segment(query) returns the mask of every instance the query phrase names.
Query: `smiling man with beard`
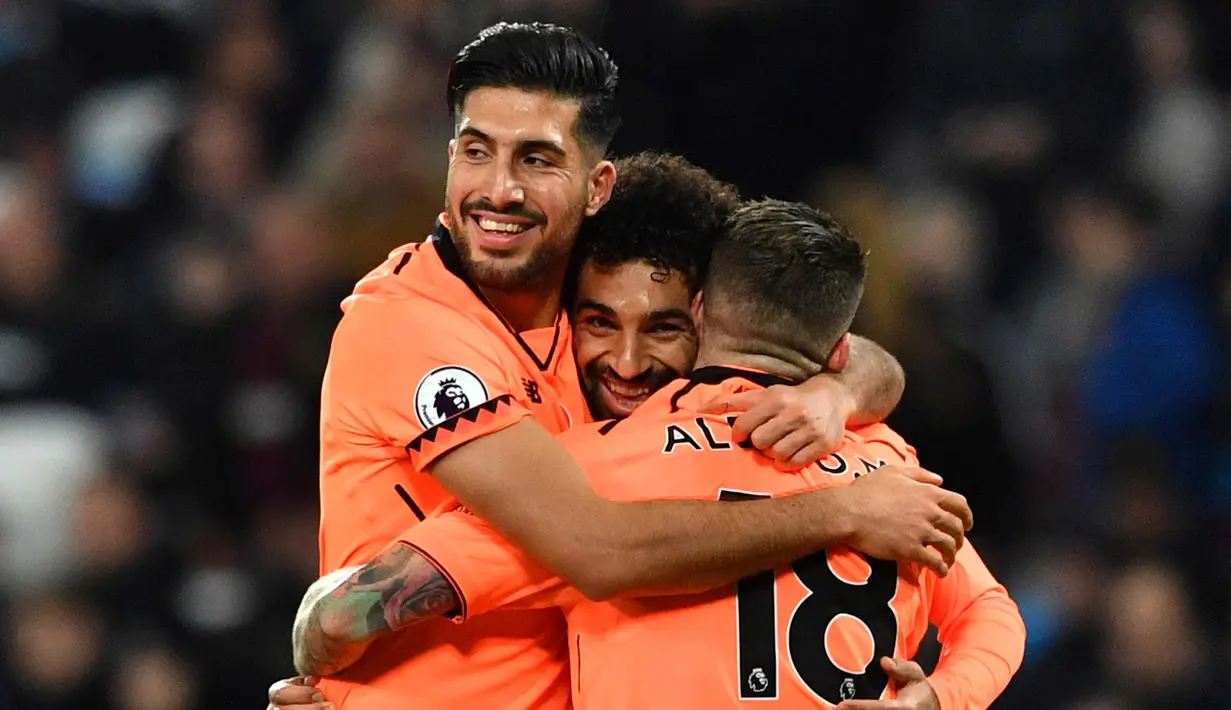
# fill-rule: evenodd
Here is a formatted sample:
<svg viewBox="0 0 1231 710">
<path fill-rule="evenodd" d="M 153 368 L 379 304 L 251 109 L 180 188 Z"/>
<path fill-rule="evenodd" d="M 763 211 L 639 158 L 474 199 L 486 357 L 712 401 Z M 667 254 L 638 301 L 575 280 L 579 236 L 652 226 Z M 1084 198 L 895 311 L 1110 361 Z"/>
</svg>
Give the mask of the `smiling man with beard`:
<svg viewBox="0 0 1231 710">
<path fill-rule="evenodd" d="M 690 310 L 707 269 L 712 248 L 721 235 L 724 222 L 740 202 L 738 190 L 682 157 L 648 152 L 614 161 L 620 178 L 605 209 L 583 223 L 575 252 L 575 280 L 567 295 L 574 326 L 574 348 L 589 409 L 595 419 L 623 419 L 661 387 L 691 371 L 697 352 L 697 333 Z M 769 453 L 782 462 L 809 463 L 836 447 L 843 437 L 843 425 L 857 426 L 877 421 L 876 414 L 855 411 L 847 421 L 813 421 L 811 430 L 798 420 L 798 431 L 771 443 L 759 438 L 768 432 L 756 432 L 754 444 L 772 443 Z M 751 405 L 749 421 L 760 422 L 790 407 L 791 387 L 773 387 L 733 402 Z M 856 381 L 876 381 L 857 371 L 880 351 L 867 340 L 853 335 L 854 369 L 843 376 Z M 734 432 L 741 441 L 751 433 L 743 421 Z M 896 401 L 896 392 L 887 392 L 869 399 Z M 725 398 L 709 408 L 716 412 L 733 401 Z M 844 396 L 840 386 L 827 393 L 834 398 Z M 899 379 L 884 381 L 886 388 L 901 384 Z M 800 407 L 793 407 L 797 417 L 804 416 Z M 781 417 L 783 426 L 792 420 Z"/>
<path fill-rule="evenodd" d="M 594 419 L 623 419 L 655 391 L 690 371 L 697 352 L 697 334 L 690 310 L 722 224 L 740 200 L 736 189 L 682 158 L 668 155 L 645 153 L 615 161 L 620 178 L 612 198 L 603 211 L 583 224 L 576 249 L 576 290 L 570 296 L 576 356 L 587 401 Z"/>
</svg>

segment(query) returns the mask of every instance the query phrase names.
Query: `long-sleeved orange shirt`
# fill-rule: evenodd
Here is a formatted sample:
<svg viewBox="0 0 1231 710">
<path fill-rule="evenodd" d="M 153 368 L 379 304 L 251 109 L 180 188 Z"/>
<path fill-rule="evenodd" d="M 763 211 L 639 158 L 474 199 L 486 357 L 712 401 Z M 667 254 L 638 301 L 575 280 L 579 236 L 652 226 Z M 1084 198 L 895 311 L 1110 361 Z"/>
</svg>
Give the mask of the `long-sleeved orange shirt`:
<svg viewBox="0 0 1231 710">
<path fill-rule="evenodd" d="M 1026 632 L 1017 608 L 968 542 L 944 579 L 917 565 L 875 560 L 843 547 L 823 551 L 776 572 L 766 572 L 704 594 L 589 601 L 519 551 L 473 515 L 456 511 L 417 528 L 400 538 L 440 566 L 463 599 L 461 620 L 493 610 L 563 606 L 568 622 L 574 706 L 586 710 L 658 707 L 734 708 L 752 700 L 776 700 L 783 708 L 827 707 L 848 699 L 890 698 L 894 692 L 878 662 L 879 656 L 913 657 L 930 625 L 938 625 L 944 650 L 930 681 L 944 710 L 985 709 L 1005 687 L 1022 660 Z M 883 424 L 848 433 L 841 449 L 816 465 L 786 474 L 756 453 L 731 444 L 729 418 L 697 414 L 700 405 L 717 395 L 771 384 L 769 376 L 727 368 L 703 368 L 656 394 L 625 421 L 576 427 L 560 437 L 601 495 L 618 500 L 680 498 L 737 500 L 847 483 L 887 463 L 918 465 L 913 449 Z"/>
<path fill-rule="evenodd" d="M 436 457 L 529 417 L 556 434 L 586 416 L 566 317 L 561 314 L 553 327 L 515 333 L 466 278 L 448 231 L 438 224 L 431 241 L 401 247 L 359 284 L 343 305 L 345 313 L 335 335 L 322 390 L 320 572 L 366 562 L 438 510 L 451 510 L 457 501 L 425 471 Z M 529 710 L 563 710 L 569 706 L 565 626 L 559 609 L 494 613 L 472 625 L 457 626 L 440 619 L 425 621 L 414 635 L 392 635 L 375 641 L 357 664 L 321 682 L 323 693 L 342 710 L 384 710 L 391 707 L 440 708 L 494 707 Z"/>
</svg>

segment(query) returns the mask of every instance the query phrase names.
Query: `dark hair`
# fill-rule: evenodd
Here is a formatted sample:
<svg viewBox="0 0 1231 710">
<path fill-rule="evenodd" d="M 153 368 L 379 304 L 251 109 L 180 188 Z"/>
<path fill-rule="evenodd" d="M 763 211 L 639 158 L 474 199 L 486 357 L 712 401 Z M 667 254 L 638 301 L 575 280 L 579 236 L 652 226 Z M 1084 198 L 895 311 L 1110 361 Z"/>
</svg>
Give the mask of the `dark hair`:
<svg viewBox="0 0 1231 710">
<path fill-rule="evenodd" d="M 632 261 L 645 261 L 665 271 L 674 270 L 684 275 L 692 294 L 698 290 L 706 272 L 713 247 L 722 234 L 727 219 L 739 202 L 738 190 L 680 156 L 645 152 L 615 161 L 617 176 L 611 199 L 596 215 L 584 220 L 579 231 L 575 261 L 579 264 L 591 261 L 601 268 L 612 268 Z"/>
<path fill-rule="evenodd" d="M 615 95 L 618 83 L 618 69 L 605 50 L 573 29 L 545 23 L 502 23 L 484 29 L 455 56 L 450 69 L 446 96 L 450 115 L 455 121 L 471 91 L 485 87 L 508 87 L 549 93 L 558 97 L 577 100 L 580 106 L 576 129 L 579 140 L 605 151 L 620 124 L 615 103 Z"/>
<path fill-rule="evenodd" d="M 736 209 L 726 225 L 726 234 L 715 247 L 705 285 L 707 324 L 713 314 L 726 334 L 804 353 L 822 362 L 838 339 L 849 329 L 862 295 L 867 266 L 860 245 L 837 220 L 804 204 L 769 199 L 745 203 Z"/>
</svg>

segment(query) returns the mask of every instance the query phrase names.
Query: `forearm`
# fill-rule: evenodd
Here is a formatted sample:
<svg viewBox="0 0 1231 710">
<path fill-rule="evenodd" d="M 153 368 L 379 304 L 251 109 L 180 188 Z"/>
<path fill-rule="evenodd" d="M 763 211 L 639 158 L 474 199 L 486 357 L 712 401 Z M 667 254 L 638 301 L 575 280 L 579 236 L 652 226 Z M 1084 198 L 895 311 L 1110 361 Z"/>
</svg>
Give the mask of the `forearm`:
<svg viewBox="0 0 1231 710">
<path fill-rule="evenodd" d="M 454 589 L 436 568 L 407 546 L 396 544 L 362 567 L 341 569 L 315 582 L 305 595 L 296 618 L 292 634 L 294 662 L 300 675 L 328 675 L 339 672 L 359 659 L 372 640 L 426 618 L 448 613 L 457 608 L 458 602 Z"/>
<path fill-rule="evenodd" d="M 589 598 L 602 598 L 634 589 L 709 588 L 785 563 L 846 538 L 854 527 L 853 505 L 841 505 L 851 497 L 847 486 L 770 500 L 745 502 L 689 501 L 612 502 L 597 495 L 574 460 L 549 434 L 533 423 L 519 424 L 445 454 L 430 472 L 471 511 Z"/>
<path fill-rule="evenodd" d="M 942 653 L 936 669 L 928 679 L 940 703 L 941 710 L 984 710 L 1002 693 L 1021 664 L 1024 653 L 1026 630 L 1016 605 L 1003 590 L 997 589 L 983 594 L 941 633 Z"/>
<path fill-rule="evenodd" d="M 844 371 L 831 376 L 838 378 L 851 394 L 854 403 L 853 412 L 848 422 L 848 426 L 856 427 L 883 421 L 900 402 L 905 386 L 904 371 L 894 356 L 874 342 L 861 336 L 851 335 L 851 355 Z"/>
<path fill-rule="evenodd" d="M 578 549 L 601 550 L 598 576 L 592 564 L 576 572 L 589 580 L 578 588 L 591 599 L 706 590 L 790 562 L 825 547 L 845 541 L 850 535 L 850 518 L 840 503 L 841 489 L 833 488 L 765 500 L 720 503 L 707 501 L 655 501 L 615 504 L 605 518 L 581 529 L 572 542 Z"/>
</svg>

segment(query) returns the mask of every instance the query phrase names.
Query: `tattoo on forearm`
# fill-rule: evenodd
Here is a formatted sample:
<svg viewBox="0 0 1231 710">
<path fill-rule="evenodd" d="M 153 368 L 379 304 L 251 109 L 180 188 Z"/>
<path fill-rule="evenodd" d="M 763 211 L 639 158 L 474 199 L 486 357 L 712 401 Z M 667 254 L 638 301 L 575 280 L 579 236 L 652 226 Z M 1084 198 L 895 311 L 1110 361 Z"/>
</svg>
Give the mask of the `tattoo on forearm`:
<svg viewBox="0 0 1231 710">
<path fill-rule="evenodd" d="M 310 589 L 296 623 L 294 638 L 296 664 L 302 674 L 330 675 L 354 663 L 376 636 L 400 629 L 421 620 L 451 612 L 458 608 L 459 601 L 452 586 L 434 566 L 409 547 L 397 545 L 352 573 L 341 583 L 321 581 L 322 589 Z"/>
<path fill-rule="evenodd" d="M 367 634 L 396 630 L 416 621 L 449 612 L 457 606 L 458 600 L 452 587 L 437 569 L 409 547 L 398 545 L 361 569 L 332 593 L 331 597 L 344 603 L 355 600 L 356 610 L 366 608 L 364 626 Z"/>
</svg>

